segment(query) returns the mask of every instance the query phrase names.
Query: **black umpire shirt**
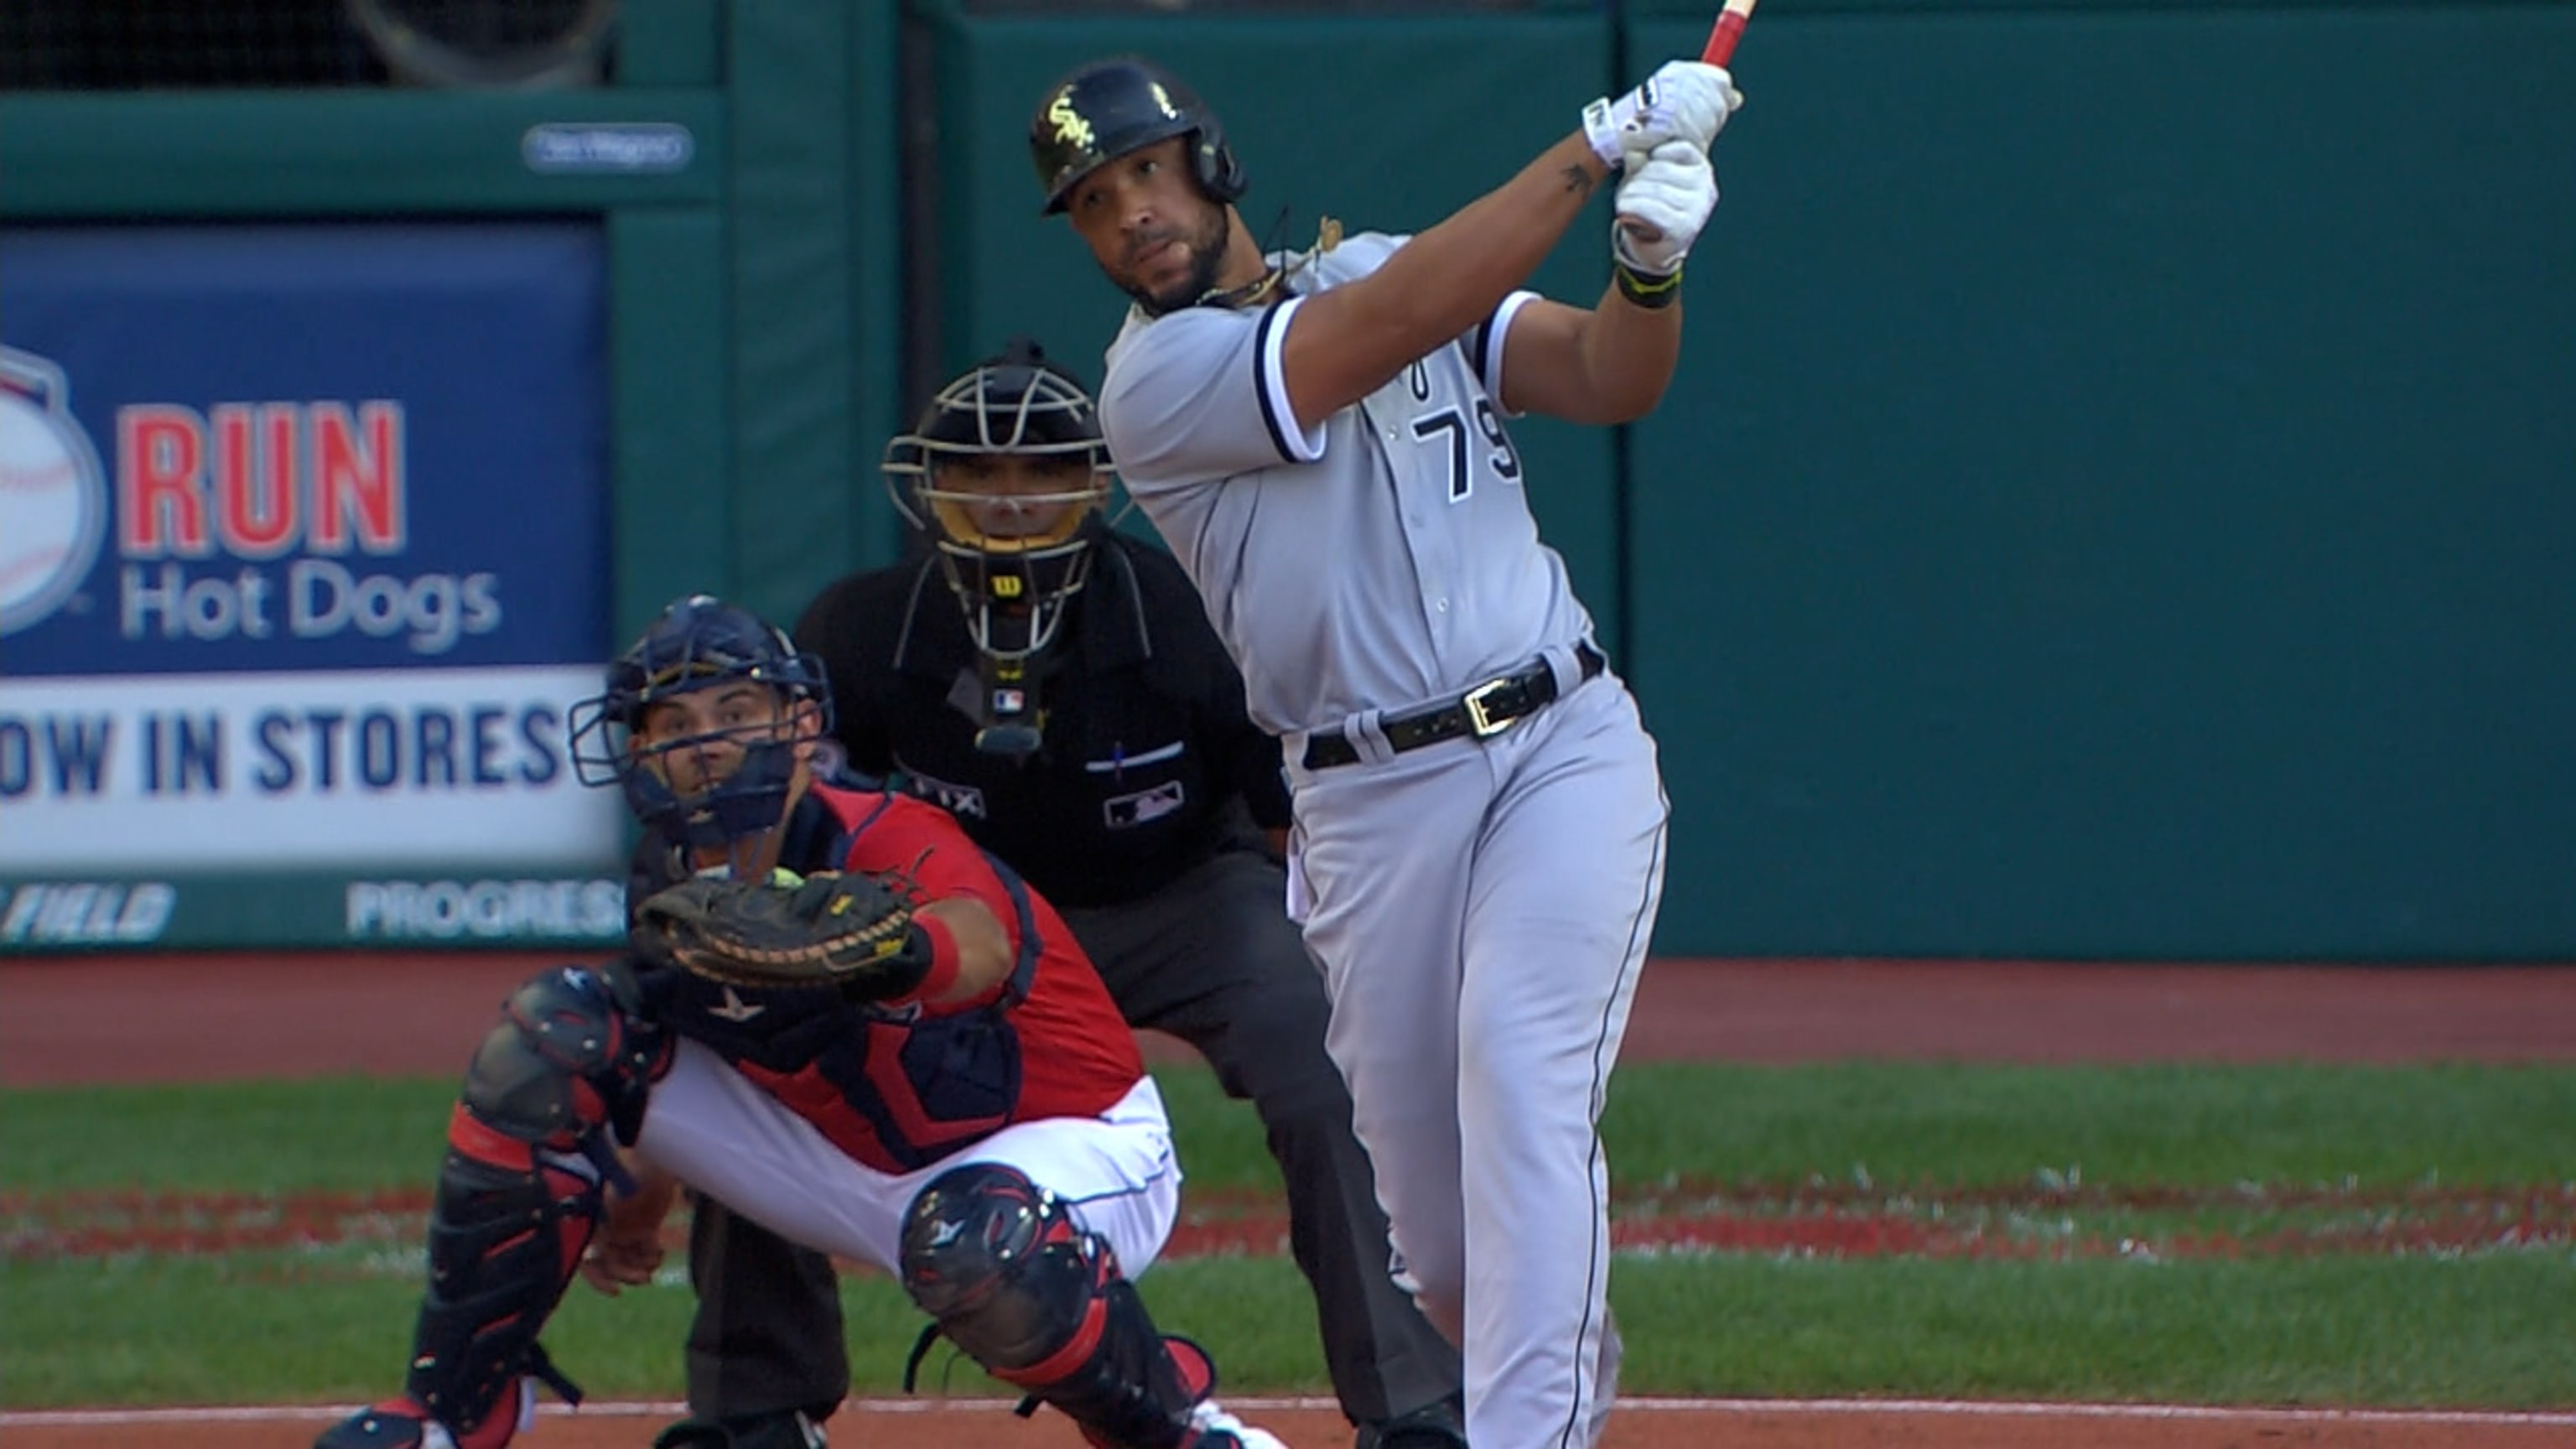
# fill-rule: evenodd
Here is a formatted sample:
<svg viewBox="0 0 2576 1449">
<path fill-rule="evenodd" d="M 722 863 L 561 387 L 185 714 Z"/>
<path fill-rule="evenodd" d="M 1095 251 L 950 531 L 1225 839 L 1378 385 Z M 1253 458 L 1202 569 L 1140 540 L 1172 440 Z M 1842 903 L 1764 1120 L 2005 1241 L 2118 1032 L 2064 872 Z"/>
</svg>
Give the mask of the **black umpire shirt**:
<svg viewBox="0 0 2576 1449">
<path fill-rule="evenodd" d="M 1019 872 L 1050 901 L 1066 908 L 1112 904 L 1146 895 L 1224 849 L 1258 847 L 1241 822 L 1285 829 L 1291 814 L 1277 740 L 1249 723 L 1242 682 L 1179 564 L 1152 545 L 1103 529 L 1085 586 L 1072 597 L 1034 691 L 1044 718 L 1042 749 L 1022 760 L 976 749 L 982 684 L 964 615 L 934 557 L 842 578 L 817 596 L 793 629 L 797 643 L 823 660 L 834 695 L 835 731 L 855 766 L 949 807 L 972 838 Z"/>
</svg>

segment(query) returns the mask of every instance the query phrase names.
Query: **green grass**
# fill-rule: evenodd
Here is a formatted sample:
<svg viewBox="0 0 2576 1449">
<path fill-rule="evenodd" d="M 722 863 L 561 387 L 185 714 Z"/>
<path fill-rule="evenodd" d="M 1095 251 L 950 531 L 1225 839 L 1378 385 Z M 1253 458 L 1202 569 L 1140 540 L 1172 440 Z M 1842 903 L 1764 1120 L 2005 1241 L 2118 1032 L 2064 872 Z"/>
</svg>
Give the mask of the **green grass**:
<svg viewBox="0 0 2576 1449">
<path fill-rule="evenodd" d="M 2043 1068 L 1869 1063 L 1777 1068 L 1641 1065 L 1616 1074 L 1603 1128 L 1618 1178 L 1645 1182 L 1670 1174 L 1771 1182 L 1866 1175 L 1876 1183 L 2013 1183 L 2050 1171 L 2091 1181 L 2182 1186 L 2232 1183 L 2531 1184 L 2576 1181 L 2576 1069 L 2549 1067 L 2443 1067 L 2396 1069 L 2303 1065 Z"/>
<path fill-rule="evenodd" d="M 1699 1259 L 1663 1264 L 1646 1274 L 1623 1262 L 1613 1292 L 1630 1348 L 1625 1383 L 1684 1394 L 1937 1397 L 2324 1405 L 2542 1407 L 2576 1400 L 2568 1375 L 2576 1366 L 2575 1260 L 2565 1253 L 2446 1261 L 2394 1258 L 2145 1264 L 2099 1260 L 2071 1263 Z"/>
<path fill-rule="evenodd" d="M 1619 1262 L 1612 1293 L 1630 1351 L 1622 1386 L 1631 1393 L 1796 1396 L 1994 1397 L 2228 1403 L 2563 1408 L 2576 1401 L 2576 1262 L 2563 1253 L 2444 1261 L 2417 1258 L 2145 1265 L 2108 1261 L 2051 1264 L 1710 1258 Z M 361 1280 L 264 1255 L 236 1260 L 168 1259 L 10 1265 L 0 1330 L 9 1406 L 360 1400 L 389 1391 L 405 1352 L 416 1287 L 408 1273 Z M 1273 1260 L 1209 1259 L 1157 1266 L 1143 1284 L 1159 1319 L 1208 1343 L 1235 1384 L 1267 1392 L 1325 1392 L 1310 1302 L 1294 1272 Z M 677 1358 L 691 1299 L 672 1285 L 605 1300 L 577 1288 L 546 1335 L 550 1351 L 594 1394 L 677 1397 Z M 885 1279 L 855 1276 L 844 1283 L 852 1362 L 861 1392 L 893 1393 L 920 1320 Z M 1002 1392 L 942 1349 L 924 1372 L 954 1392 Z"/>
<path fill-rule="evenodd" d="M 2576 1068 L 2037 1068 L 1857 1064 L 1814 1067 L 1633 1066 L 1616 1078 L 1604 1129 L 1624 1201 L 1668 1204 L 1705 1188 L 1793 1217 L 1825 1197 L 1847 1210 L 1961 1221 L 1965 1193 L 1994 1234 L 2258 1233 L 2271 1223 L 2365 1227 L 2428 1186 L 2467 1192 L 2472 1203 L 2563 1202 L 2576 1173 Z M 2576 1406 L 2576 1259 L 2562 1230 L 2538 1247 L 2144 1261 L 2111 1255 L 2015 1260 L 1731 1254 L 1622 1255 L 1611 1288 L 1630 1349 L 1624 1388 L 1639 1393 L 2016 1397 L 2524 1408 Z M 409 1224 L 380 1241 L 224 1255 L 49 1258 L 21 1246 L 29 1221 L 60 1222 L 62 1194 L 124 1190 L 261 1194 L 423 1188 L 435 1167 L 451 1081 L 338 1082 L 0 1092 L 0 1403 L 8 1406 L 358 1400 L 390 1389 L 406 1350 L 420 1267 Z M 1281 1259 L 1200 1259 L 1159 1264 L 1142 1286 L 1167 1325 L 1207 1340 L 1246 1391 L 1321 1392 L 1311 1299 Z M 557 1358 L 594 1393 L 674 1397 L 689 1294 L 672 1281 L 610 1302 L 577 1288 L 546 1337 Z M 1204 1071 L 1163 1076 L 1194 1190 L 1276 1191 L 1277 1177 L 1248 1108 L 1220 1098 Z M 883 1279 L 846 1280 L 853 1368 L 863 1389 L 891 1391 L 920 1320 Z M 988 1387 L 973 1367 L 935 1352 L 925 1371 L 961 1391 Z"/>
<path fill-rule="evenodd" d="M 2310 1066 L 2036 1068 L 1874 1063 L 1792 1067 L 1637 1064 L 1616 1074 L 1603 1126 L 1616 1178 L 1633 1184 L 1676 1178 L 1781 1183 L 1866 1176 L 1875 1183 L 2019 1183 L 2045 1172 L 2136 1184 L 2554 1184 L 2576 1180 L 2576 1068 L 2534 1066 L 2389 1068 Z M 343 1078 L 318 1082 L 0 1091 L 0 1189 L 37 1192 L 121 1188 L 203 1191 L 355 1190 L 425 1184 L 436 1167 L 453 1081 Z M 1274 1191 L 1279 1181 L 1248 1107 L 1222 1098 L 1204 1070 L 1160 1073 L 1192 1183 Z"/>
</svg>

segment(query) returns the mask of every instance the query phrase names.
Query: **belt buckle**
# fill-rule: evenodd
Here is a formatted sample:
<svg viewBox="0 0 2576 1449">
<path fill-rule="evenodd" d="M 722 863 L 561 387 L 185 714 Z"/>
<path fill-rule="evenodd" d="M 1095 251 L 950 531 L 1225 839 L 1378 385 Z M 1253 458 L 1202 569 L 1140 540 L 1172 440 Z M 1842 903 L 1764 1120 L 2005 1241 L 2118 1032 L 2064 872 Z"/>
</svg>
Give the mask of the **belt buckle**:
<svg viewBox="0 0 2576 1449">
<path fill-rule="evenodd" d="M 1493 679 L 1467 692 L 1460 702 L 1469 721 L 1472 734 L 1478 738 L 1485 738 L 1506 730 L 1519 718 L 1517 714 L 1496 718 L 1488 711 L 1487 699 L 1515 685 L 1515 680 L 1507 676 Z"/>
</svg>

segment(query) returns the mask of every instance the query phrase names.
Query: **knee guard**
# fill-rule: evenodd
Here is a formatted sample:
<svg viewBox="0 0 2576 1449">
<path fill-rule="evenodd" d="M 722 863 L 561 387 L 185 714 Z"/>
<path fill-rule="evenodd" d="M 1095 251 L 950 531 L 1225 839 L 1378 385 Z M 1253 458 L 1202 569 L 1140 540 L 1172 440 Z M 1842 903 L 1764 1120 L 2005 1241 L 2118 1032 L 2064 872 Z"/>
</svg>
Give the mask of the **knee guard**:
<svg viewBox="0 0 2576 1449">
<path fill-rule="evenodd" d="M 632 1141 L 640 1128 L 650 1084 L 667 1070 L 672 1048 L 667 1036 L 644 1016 L 640 986 L 622 961 L 599 967 L 564 966 L 548 971 L 522 985 L 504 1005 L 504 1016 L 478 1049 L 466 1077 L 461 1112 L 504 1138 L 558 1152 L 604 1153 L 608 1144 L 598 1129 L 605 1127 L 620 1141 Z"/>
<path fill-rule="evenodd" d="M 944 1335 L 993 1375 L 1073 1417 L 1094 1443 L 1122 1449 L 1176 1449 L 1192 1436 L 1191 1410 L 1213 1389 L 1213 1368 L 1204 1352 L 1186 1340 L 1161 1336 L 1104 1239 L 1081 1231 L 1061 1202 L 1013 1167 L 976 1163 L 943 1173 L 926 1187 L 908 1210 L 901 1235 L 900 1268 L 906 1292 L 934 1319 L 907 1368 L 906 1388 L 934 1336 Z"/>
<path fill-rule="evenodd" d="M 650 1082 L 668 1063 L 669 1043 L 637 1014 L 633 978 L 622 970 L 562 967 L 533 979 L 515 993 L 473 1059 L 450 1127 L 428 1231 L 429 1283 L 418 1322 L 405 1395 L 463 1440 L 472 1440 L 498 1407 L 516 1408 L 518 1380 L 533 1375 L 576 1403 L 580 1393 L 549 1364 L 536 1338 L 567 1288 L 602 1212 L 604 1181 L 623 1181 L 609 1133 L 630 1139 L 641 1123 Z"/>
</svg>

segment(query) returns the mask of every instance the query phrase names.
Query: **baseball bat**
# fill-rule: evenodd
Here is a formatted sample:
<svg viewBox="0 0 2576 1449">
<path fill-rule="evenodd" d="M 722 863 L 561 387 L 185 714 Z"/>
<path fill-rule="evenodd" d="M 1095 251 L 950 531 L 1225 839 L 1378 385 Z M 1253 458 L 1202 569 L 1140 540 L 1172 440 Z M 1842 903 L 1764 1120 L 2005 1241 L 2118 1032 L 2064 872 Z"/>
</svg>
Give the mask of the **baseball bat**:
<svg viewBox="0 0 2576 1449">
<path fill-rule="evenodd" d="M 1714 24 L 1701 56 L 1703 63 L 1722 67 L 1728 63 L 1754 9 L 1755 0 L 1726 0 Z"/>
</svg>

